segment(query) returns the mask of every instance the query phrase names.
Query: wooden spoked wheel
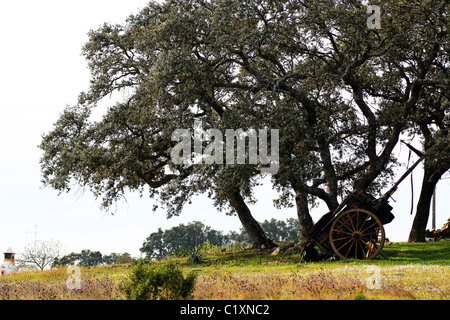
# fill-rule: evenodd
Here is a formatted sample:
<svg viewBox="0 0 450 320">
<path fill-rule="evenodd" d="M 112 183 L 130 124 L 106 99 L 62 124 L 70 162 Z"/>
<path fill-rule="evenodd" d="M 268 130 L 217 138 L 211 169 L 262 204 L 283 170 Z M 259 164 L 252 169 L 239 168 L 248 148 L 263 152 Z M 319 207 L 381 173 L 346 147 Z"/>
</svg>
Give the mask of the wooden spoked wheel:
<svg viewBox="0 0 450 320">
<path fill-rule="evenodd" d="M 338 215 L 331 225 L 329 236 L 330 243 L 333 250 L 341 259 L 371 259 L 377 256 L 381 251 L 384 245 L 385 239 L 385 233 L 384 228 L 380 220 L 372 213 L 363 209 L 351 209 Z"/>
</svg>

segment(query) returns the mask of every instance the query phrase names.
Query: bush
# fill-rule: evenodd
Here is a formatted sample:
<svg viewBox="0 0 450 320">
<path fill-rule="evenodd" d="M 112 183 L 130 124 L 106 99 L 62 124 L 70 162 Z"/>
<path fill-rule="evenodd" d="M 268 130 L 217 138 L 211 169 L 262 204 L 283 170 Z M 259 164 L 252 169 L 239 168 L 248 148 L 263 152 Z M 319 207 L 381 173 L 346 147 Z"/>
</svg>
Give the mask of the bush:
<svg viewBox="0 0 450 320">
<path fill-rule="evenodd" d="M 189 252 L 188 262 L 192 264 L 199 264 L 202 262 L 202 258 L 201 251 L 198 247 L 196 247 Z"/>
<path fill-rule="evenodd" d="M 128 300 L 183 300 L 191 298 L 195 286 L 196 276 L 193 272 L 184 277 L 182 271 L 178 269 L 175 265 L 171 263 L 158 267 L 146 264 L 140 260 L 135 267 L 133 267 L 130 277 L 126 283 L 120 287 Z"/>
</svg>

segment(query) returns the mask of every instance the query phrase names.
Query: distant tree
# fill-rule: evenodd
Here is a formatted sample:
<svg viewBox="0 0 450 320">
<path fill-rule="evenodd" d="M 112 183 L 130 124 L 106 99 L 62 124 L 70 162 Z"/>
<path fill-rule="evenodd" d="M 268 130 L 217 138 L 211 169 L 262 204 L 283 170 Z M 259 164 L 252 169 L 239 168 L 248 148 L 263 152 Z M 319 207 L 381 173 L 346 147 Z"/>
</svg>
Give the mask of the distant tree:
<svg viewBox="0 0 450 320">
<path fill-rule="evenodd" d="M 284 241 L 291 242 L 298 242 L 300 239 L 300 235 L 299 224 L 298 219 L 293 218 L 289 218 L 285 221 L 272 218 L 271 220 L 266 220 L 261 223 L 261 226 L 269 238 L 272 239 L 277 243 Z M 233 242 L 242 243 L 249 242 L 249 239 L 245 231 L 241 228 L 239 232 L 233 231 L 228 232 L 228 241 Z"/>
<path fill-rule="evenodd" d="M 89 267 L 97 265 L 101 265 L 103 262 L 102 258 L 102 254 L 98 251 L 82 250 L 79 256 L 79 260 L 78 262 L 80 266 Z"/>
<path fill-rule="evenodd" d="M 160 227 L 157 232 L 153 233 L 144 241 L 143 245 L 140 249 L 141 252 L 146 254 L 148 258 L 161 259 L 167 254 L 166 246 L 165 248 L 164 241 L 164 233 Z"/>
<path fill-rule="evenodd" d="M 53 263 L 52 266 L 53 267 L 57 267 L 61 266 L 65 267 L 66 266 L 75 265 L 76 263 L 79 259 L 79 254 L 75 253 L 71 253 L 69 254 L 64 256 L 60 258 L 56 258 Z"/>
<path fill-rule="evenodd" d="M 168 253 L 179 251 L 181 249 L 191 249 L 204 243 L 208 239 L 211 244 L 221 246 L 227 242 L 226 238 L 221 231 L 214 230 L 200 222 L 194 221 L 186 225 L 182 224 L 167 230 L 163 231 L 159 228 L 157 232 L 151 234 L 144 242 L 140 251 L 144 253 L 149 257 L 153 258 L 160 259 Z"/>
<path fill-rule="evenodd" d="M 212 245 L 221 247 L 231 243 L 245 244 L 246 243 L 250 245 L 251 241 L 245 229 L 241 228 L 239 232 L 231 231 L 225 234 L 223 231 L 219 231 L 207 226 L 200 222 L 193 222 L 186 225 L 183 224 L 164 231 L 160 228 L 149 236 L 144 242 L 140 250 L 143 253 L 149 258 L 156 259 L 161 259 L 168 254 L 184 249 L 191 249 L 201 245 L 207 241 Z M 261 226 L 269 237 L 279 242 L 283 241 L 298 242 L 300 237 L 298 220 L 294 218 L 290 218 L 284 221 L 274 219 L 262 221 Z"/>
<path fill-rule="evenodd" d="M 110 265 L 111 264 L 115 264 L 119 263 L 117 262 L 121 255 L 116 253 L 112 253 L 109 255 L 102 255 L 102 264 Z"/>
<path fill-rule="evenodd" d="M 102 258 L 101 263 L 106 265 L 117 264 L 124 264 L 131 263 L 133 259 L 129 253 L 126 252 L 121 254 L 116 253 L 112 253 L 109 255 L 102 255 Z"/>
<path fill-rule="evenodd" d="M 39 241 L 28 245 L 18 257 L 17 262 L 21 263 L 34 266 L 43 271 L 46 267 L 52 266 L 62 253 L 62 245 L 59 241 L 55 241 Z"/>
<path fill-rule="evenodd" d="M 128 264 L 132 262 L 133 260 L 133 259 L 129 253 L 125 252 L 125 253 L 118 255 L 116 262 L 116 264 Z"/>
<path fill-rule="evenodd" d="M 266 220 L 260 224 L 267 236 L 277 242 L 285 241 L 289 241 L 298 242 L 299 240 L 299 228 L 298 219 L 290 218 L 285 221 L 274 219 L 272 218 L 270 221 Z"/>
<path fill-rule="evenodd" d="M 71 253 L 55 260 L 52 267 L 63 266 L 78 265 L 86 267 L 94 266 L 99 265 L 120 264 L 131 263 L 133 259 L 129 253 L 112 253 L 109 255 L 102 255 L 100 251 L 82 250 L 81 253 Z"/>
<path fill-rule="evenodd" d="M 168 252 L 175 252 L 181 249 L 190 249 L 194 248 L 202 243 L 206 240 L 205 235 L 205 226 L 202 222 L 194 221 L 186 225 L 182 224 L 165 231 L 163 239 L 164 243 Z"/>
<path fill-rule="evenodd" d="M 249 244 L 250 242 L 250 240 L 247 234 L 243 228 L 240 228 L 239 231 L 230 231 L 228 234 L 228 236 L 230 243 L 245 244 Z"/>
<path fill-rule="evenodd" d="M 153 233 L 144 241 L 143 245 L 140 249 L 140 251 L 150 258 L 159 259 L 170 253 L 176 252 L 182 249 L 192 249 L 203 244 L 208 240 L 213 245 L 218 246 L 222 246 L 229 242 L 229 236 L 220 231 L 215 230 L 208 226 L 205 226 L 202 222 L 194 221 L 186 225 L 182 224 L 163 231 L 160 227 L 157 232 Z"/>
<path fill-rule="evenodd" d="M 206 227 L 206 238 L 212 245 L 221 247 L 229 243 L 229 236 L 222 231 L 215 230 L 210 227 Z"/>
</svg>

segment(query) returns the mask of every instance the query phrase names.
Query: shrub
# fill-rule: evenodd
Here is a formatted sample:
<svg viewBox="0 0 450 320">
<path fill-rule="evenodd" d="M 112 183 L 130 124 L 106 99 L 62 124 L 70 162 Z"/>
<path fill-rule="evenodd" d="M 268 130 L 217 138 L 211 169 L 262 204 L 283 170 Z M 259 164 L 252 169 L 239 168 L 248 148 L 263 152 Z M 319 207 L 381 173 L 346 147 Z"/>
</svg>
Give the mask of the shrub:
<svg viewBox="0 0 450 320">
<path fill-rule="evenodd" d="M 188 262 L 192 264 L 200 264 L 202 261 L 202 257 L 201 250 L 197 247 L 196 247 L 190 251 L 189 254 L 188 258 Z"/>
<path fill-rule="evenodd" d="M 184 277 L 182 271 L 178 269 L 175 265 L 171 263 L 158 267 L 146 264 L 140 260 L 132 270 L 128 281 L 120 287 L 128 300 L 183 300 L 191 298 L 195 286 L 196 276 L 193 272 Z"/>
</svg>

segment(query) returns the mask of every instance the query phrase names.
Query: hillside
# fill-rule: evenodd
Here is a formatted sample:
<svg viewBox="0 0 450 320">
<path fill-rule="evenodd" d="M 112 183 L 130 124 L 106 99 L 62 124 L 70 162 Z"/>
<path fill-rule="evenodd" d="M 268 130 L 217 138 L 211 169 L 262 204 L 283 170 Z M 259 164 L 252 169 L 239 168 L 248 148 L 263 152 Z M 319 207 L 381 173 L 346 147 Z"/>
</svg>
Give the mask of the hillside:
<svg viewBox="0 0 450 320">
<path fill-rule="evenodd" d="M 349 260 L 343 261 L 331 260 L 319 263 L 300 263 L 299 254 L 285 255 L 272 255 L 272 250 L 255 250 L 227 251 L 213 250 L 197 252 L 152 263 L 164 265 L 171 261 L 186 274 L 193 271 L 197 274 L 197 280 L 193 296 L 193 300 L 222 300 L 245 299 L 284 300 L 325 299 L 352 300 L 356 299 L 439 300 L 450 298 L 450 240 L 420 244 L 393 243 L 385 246 L 384 252 L 388 260 L 381 257 L 370 261 Z M 69 290 L 71 279 L 67 269 L 63 268 L 40 272 L 32 272 L 7 276 L 0 279 L 0 299 L 9 300 L 100 300 L 125 299 L 124 294 L 119 288 L 134 268 L 130 265 L 111 265 L 80 269 L 80 289 Z"/>
</svg>

